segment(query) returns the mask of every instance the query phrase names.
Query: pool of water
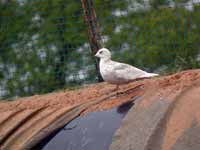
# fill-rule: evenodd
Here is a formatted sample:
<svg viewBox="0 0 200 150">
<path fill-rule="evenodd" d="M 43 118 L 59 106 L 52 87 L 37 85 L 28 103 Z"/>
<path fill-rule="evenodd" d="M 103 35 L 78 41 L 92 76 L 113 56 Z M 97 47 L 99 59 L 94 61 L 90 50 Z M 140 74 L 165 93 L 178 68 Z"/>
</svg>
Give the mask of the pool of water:
<svg viewBox="0 0 200 150">
<path fill-rule="evenodd" d="M 110 145 L 112 141 L 112 137 L 116 130 L 120 127 L 122 120 L 130 108 L 132 107 L 133 103 L 129 102 L 118 107 L 110 110 L 97 112 L 93 112 L 81 117 L 76 118 L 67 125 L 42 148 L 44 150 L 108 150 Z"/>
</svg>

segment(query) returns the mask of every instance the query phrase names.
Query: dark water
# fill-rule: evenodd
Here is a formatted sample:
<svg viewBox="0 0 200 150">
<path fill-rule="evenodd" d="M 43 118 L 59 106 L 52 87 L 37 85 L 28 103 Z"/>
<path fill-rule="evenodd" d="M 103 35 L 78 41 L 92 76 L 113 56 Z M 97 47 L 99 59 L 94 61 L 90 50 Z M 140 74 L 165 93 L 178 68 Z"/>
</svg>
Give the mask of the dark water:
<svg viewBox="0 0 200 150">
<path fill-rule="evenodd" d="M 133 104 L 134 103 L 127 103 L 125 104 L 107 111 L 95 112 L 89 113 L 88 115 L 81 117 L 79 117 L 74 120 L 70 123 L 63 129 L 54 137 L 50 141 L 48 144 L 43 147 L 43 150 L 108 150 L 112 140 L 112 137 L 115 132 L 120 126 L 123 118 Z"/>
</svg>

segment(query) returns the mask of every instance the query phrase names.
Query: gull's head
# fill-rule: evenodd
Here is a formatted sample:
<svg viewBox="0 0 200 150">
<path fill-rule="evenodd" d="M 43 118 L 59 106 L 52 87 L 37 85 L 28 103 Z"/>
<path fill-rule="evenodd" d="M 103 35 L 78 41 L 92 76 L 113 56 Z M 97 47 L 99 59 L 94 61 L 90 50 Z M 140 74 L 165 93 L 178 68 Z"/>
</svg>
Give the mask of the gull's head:
<svg viewBox="0 0 200 150">
<path fill-rule="evenodd" d="M 104 48 L 100 49 L 99 49 L 95 56 L 101 59 L 105 59 L 106 60 L 111 59 L 111 53 L 108 49 Z"/>
</svg>

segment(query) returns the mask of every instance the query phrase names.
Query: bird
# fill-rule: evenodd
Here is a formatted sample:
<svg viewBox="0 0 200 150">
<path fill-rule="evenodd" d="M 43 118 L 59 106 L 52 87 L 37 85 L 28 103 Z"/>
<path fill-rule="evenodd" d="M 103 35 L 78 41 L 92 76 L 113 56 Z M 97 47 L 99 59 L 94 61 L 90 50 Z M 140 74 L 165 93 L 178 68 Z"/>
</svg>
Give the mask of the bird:
<svg viewBox="0 0 200 150">
<path fill-rule="evenodd" d="M 103 80 L 111 84 L 117 85 L 116 86 L 117 91 L 119 87 L 119 85 L 120 85 L 129 83 L 138 79 L 148 78 L 157 76 L 160 74 L 150 73 L 149 73 L 140 69 L 135 67 L 128 64 L 118 62 L 111 60 L 111 52 L 106 48 L 100 48 L 95 55 L 96 57 L 100 58 L 99 66 L 101 77 L 102 75 Z"/>
</svg>

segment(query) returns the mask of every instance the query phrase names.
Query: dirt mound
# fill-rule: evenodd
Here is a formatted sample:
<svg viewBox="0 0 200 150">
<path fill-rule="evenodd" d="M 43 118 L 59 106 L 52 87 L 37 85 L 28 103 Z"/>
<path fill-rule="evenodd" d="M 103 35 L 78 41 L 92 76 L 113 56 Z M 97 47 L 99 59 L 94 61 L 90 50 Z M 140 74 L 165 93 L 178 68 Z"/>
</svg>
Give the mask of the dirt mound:
<svg viewBox="0 0 200 150">
<path fill-rule="evenodd" d="M 123 123 L 120 129 L 116 132 L 114 137 L 113 142 L 110 148 L 112 150 L 132 150 L 136 149 L 143 150 L 149 149 L 158 150 L 195 150 L 200 149 L 200 144 L 199 142 L 200 136 L 200 80 L 199 71 L 198 70 L 194 71 L 187 71 L 175 74 L 171 76 L 160 78 L 149 83 L 144 95 L 142 99 L 136 103 L 135 107 L 130 110 Z"/>
<path fill-rule="evenodd" d="M 37 95 L 30 97 L 21 98 L 12 102 L 0 102 L 0 147 L 3 149 L 13 149 L 32 148 L 42 140 L 65 125 L 68 122 L 78 115 L 86 113 L 90 111 L 95 111 L 112 108 L 130 100 L 134 100 L 135 97 L 141 97 L 139 102 L 133 112 L 147 110 L 153 106 L 151 105 L 160 101 L 164 101 L 171 106 L 171 103 L 178 101 L 174 107 L 168 107 L 173 113 L 168 113 L 167 125 L 164 127 L 167 129 L 166 134 L 163 138 L 164 143 L 164 148 L 168 149 L 170 144 L 173 145 L 173 139 L 178 139 L 179 135 L 185 130 L 184 121 L 177 125 L 177 127 L 173 124 L 173 120 L 177 121 L 182 116 L 182 120 L 187 120 L 187 117 L 193 118 L 193 112 L 197 112 L 198 101 L 192 99 L 198 99 L 198 93 L 188 92 L 192 89 L 198 91 L 200 83 L 200 70 L 190 70 L 168 76 L 151 79 L 146 79 L 141 81 L 137 81 L 120 87 L 120 94 L 116 95 L 112 90 L 116 87 L 112 85 L 104 83 L 91 85 L 74 91 L 62 91 L 54 93 L 42 95 Z M 178 100 L 179 96 L 185 94 L 190 97 L 191 101 L 183 100 Z M 187 107 L 188 110 L 184 110 L 185 103 L 189 105 L 194 102 L 196 107 Z M 182 109 L 189 115 L 185 116 L 183 113 L 179 113 L 178 109 Z M 153 141 L 150 141 L 151 146 L 158 144 Z M 165 117 L 166 112 L 160 113 L 162 119 L 162 113 Z M 196 118 L 200 119 L 199 113 L 197 113 Z M 168 112 L 168 108 L 160 107 L 162 108 Z M 161 135 L 157 135 L 154 137 L 158 137 Z M 157 125 L 157 124 L 153 122 L 151 123 Z M 117 147 L 111 146 L 115 149 Z M 156 108 L 161 105 L 155 106 Z M 177 130 L 181 127 L 180 131 Z M 119 141 L 123 143 L 123 140 Z M 113 144 L 115 146 L 115 140 Z M 150 123 L 151 118 L 149 120 Z"/>
</svg>

